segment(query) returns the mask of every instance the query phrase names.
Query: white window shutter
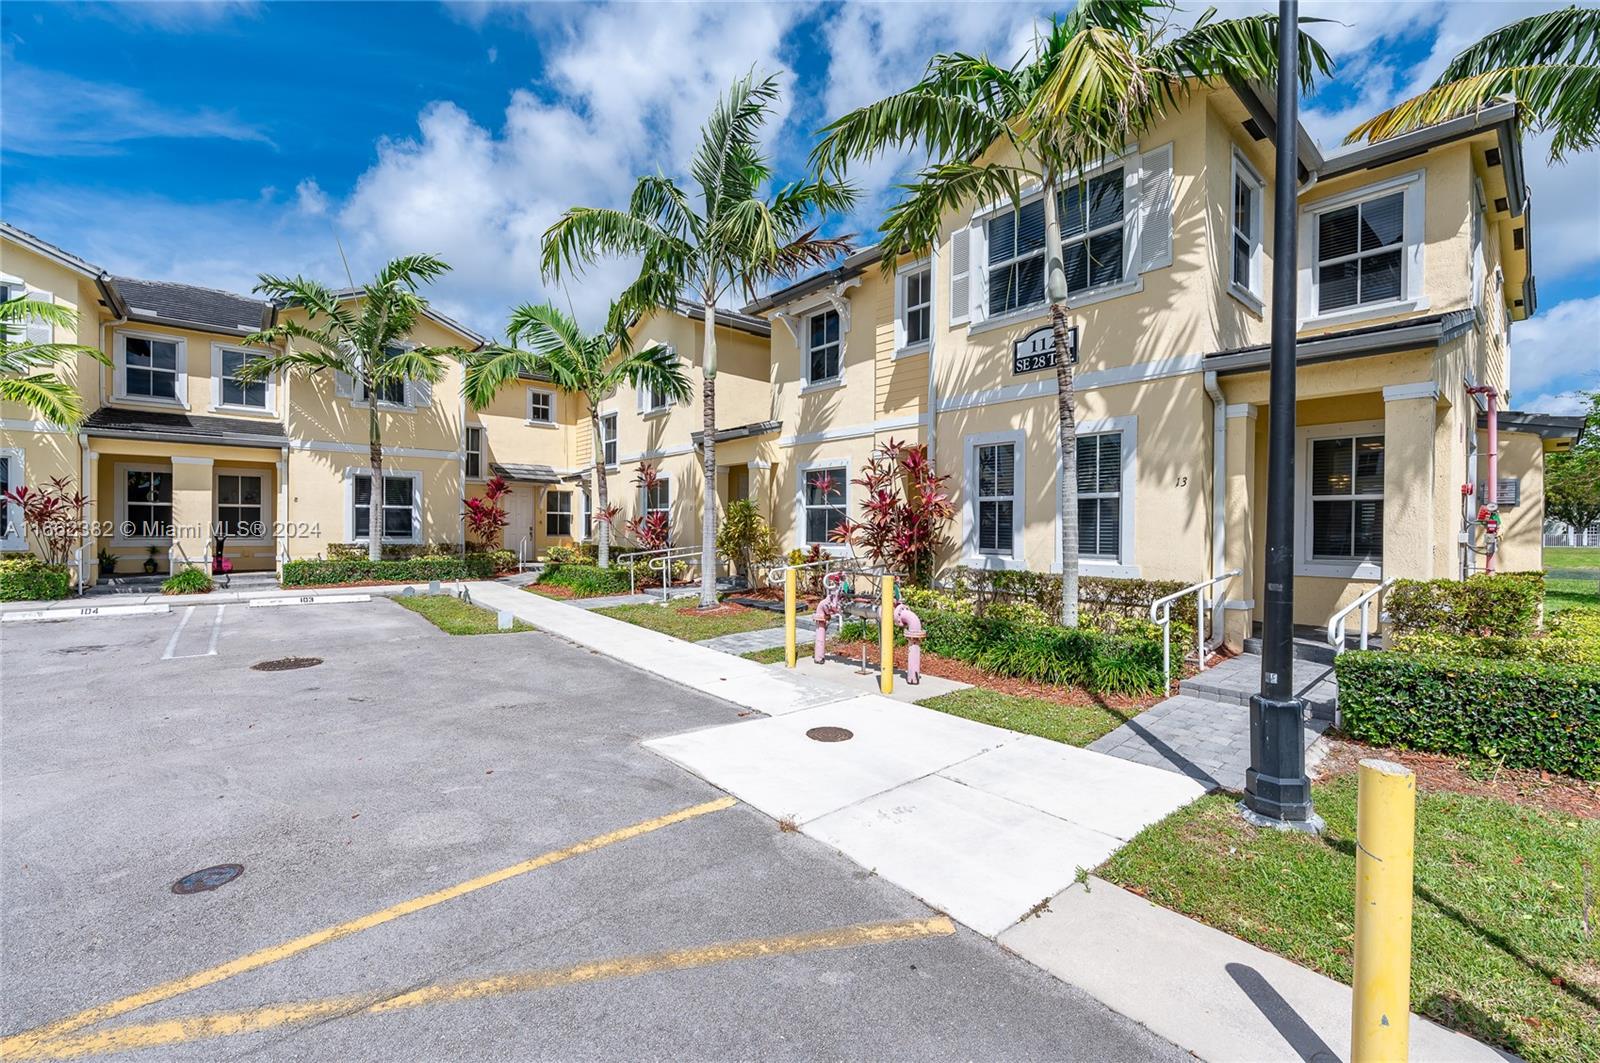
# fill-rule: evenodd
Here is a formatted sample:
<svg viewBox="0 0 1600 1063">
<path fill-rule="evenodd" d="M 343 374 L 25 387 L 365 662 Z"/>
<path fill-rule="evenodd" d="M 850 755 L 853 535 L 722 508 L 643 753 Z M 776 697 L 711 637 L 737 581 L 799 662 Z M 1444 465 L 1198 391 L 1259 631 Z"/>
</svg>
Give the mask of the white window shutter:
<svg viewBox="0 0 1600 1063">
<path fill-rule="evenodd" d="M 971 315 L 971 229 L 961 228 L 953 231 L 951 235 L 951 266 L 949 312 L 949 321 L 951 325 L 968 322 Z"/>
<path fill-rule="evenodd" d="M 354 394 L 354 380 L 350 374 L 335 370 L 334 379 L 335 397 L 346 398 L 352 398 Z"/>
<path fill-rule="evenodd" d="M 897 351 L 903 349 L 906 345 L 906 330 L 905 326 L 906 306 L 906 301 L 905 297 L 908 279 L 911 274 L 896 274 L 894 281 L 894 317 L 893 321 L 894 337 L 894 347 Z"/>
<path fill-rule="evenodd" d="M 422 407 L 430 406 L 432 399 L 432 383 L 424 378 L 418 378 L 407 382 L 409 397 L 411 405 Z"/>
<path fill-rule="evenodd" d="M 35 345 L 52 343 L 54 339 L 53 332 L 53 327 L 49 322 L 30 317 L 26 324 L 26 342 Z M 26 298 L 32 301 L 47 303 L 53 303 L 53 298 L 50 292 L 29 288 L 26 293 Z"/>
<path fill-rule="evenodd" d="M 1140 273 L 1173 264 L 1171 219 L 1173 195 L 1172 147 L 1170 143 L 1143 154 L 1140 159 L 1139 269 Z"/>
<path fill-rule="evenodd" d="M 636 408 L 638 412 L 643 413 L 646 409 L 648 400 L 647 395 L 648 389 L 641 385 L 635 388 L 636 402 Z"/>
<path fill-rule="evenodd" d="M 974 222 L 969 229 L 969 241 L 971 261 L 968 313 L 970 320 L 975 323 L 985 321 L 989 315 L 989 278 L 986 222 Z"/>
</svg>

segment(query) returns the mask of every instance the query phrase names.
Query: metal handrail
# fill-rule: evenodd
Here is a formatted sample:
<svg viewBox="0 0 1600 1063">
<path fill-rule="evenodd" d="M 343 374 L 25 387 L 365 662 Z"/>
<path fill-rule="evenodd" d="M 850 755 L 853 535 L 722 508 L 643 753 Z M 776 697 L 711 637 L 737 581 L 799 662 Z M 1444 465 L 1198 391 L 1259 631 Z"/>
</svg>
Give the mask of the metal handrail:
<svg viewBox="0 0 1600 1063">
<path fill-rule="evenodd" d="M 630 582 L 630 594 L 638 594 L 634 567 L 637 558 L 648 558 L 647 568 L 661 573 L 661 586 L 663 602 L 670 599 L 670 567 L 673 561 L 692 558 L 698 560 L 700 553 L 700 546 L 685 546 L 681 547 L 666 547 L 653 550 L 633 551 L 617 555 L 614 563 L 627 565 Z"/>
<path fill-rule="evenodd" d="M 1191 593 L 1195 594 L 1197 609 L 1197 656 L 1199 669 L 1203 671 L 1205 667 L 1206 648 L 1205 619 L 1207 610 L 1204 595 L 1207 588 L 1241 575 L 1241 570 L 1234 569 L 1202 582 L 1194 584 L 1152 602 L 1149 611 L 1150 620 L 1163 628 L 1163 670 L 1165 683 L 1170 684 L 1171 663 L 1170 656 L 1171 626 L 1172 622 L 1171 611 L 1173 603 Z"/>
<path fill-rule="evenodd" d="M 1351 612 L 1360 611 L 1359 649 L 1365 650 L 1369 648 L 1370 629 L 1370 610 L 1372 602 L 1378 599 L 1400 577 L 1389 577 L 1384 579 L 1375 587 L 1364 593 L 1347 606 L 1335 613 L 1330 619 L 1327 626 L 1327 637 L 1336 654 L 1342 654 L 1346 649 L 1346 621 Z"/>
</svg>

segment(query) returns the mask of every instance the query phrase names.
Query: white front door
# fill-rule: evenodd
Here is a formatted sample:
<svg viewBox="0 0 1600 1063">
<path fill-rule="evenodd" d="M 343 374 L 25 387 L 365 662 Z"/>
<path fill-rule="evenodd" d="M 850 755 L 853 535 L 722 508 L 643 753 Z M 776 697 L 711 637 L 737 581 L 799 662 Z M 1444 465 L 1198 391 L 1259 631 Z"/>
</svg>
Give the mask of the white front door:
<svg viewBox="0 0 1600 1063">
<path fill-rule="evenodd" d="M 534 487 L 526 485 L 515 485 L 507 494 L 506 508 L 508 519 L 504 539 L 506 548 L 519 553 L 519 557 L 525 554 L 529 561 L 537 555 L 537 546 L 533 527 L 535 511 Z"/>
</svg>

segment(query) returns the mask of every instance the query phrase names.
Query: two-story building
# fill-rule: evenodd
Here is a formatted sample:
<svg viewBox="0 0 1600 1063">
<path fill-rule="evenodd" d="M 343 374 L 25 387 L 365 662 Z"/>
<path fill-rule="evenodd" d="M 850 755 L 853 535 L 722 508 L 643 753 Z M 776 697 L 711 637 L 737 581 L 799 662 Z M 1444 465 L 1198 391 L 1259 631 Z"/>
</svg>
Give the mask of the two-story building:
<svg viewBox="0 0 1600 1063">
<path fill-rule="evenodd" d="M 1510 413 L 1510 326 L 1535 310 L 1529 202 L 1514 111 L 1509 105 L 1382 143 L 1324 155 L 1302 134 L 1299 222 L 1296 622 L 1315 625 L 1386 576 L 1449 577 L 1483 569 L 1485 560 L 1462 542 L 1485 491 L 1489 387 L 1499 409 L 1499 569 L 1539 568 L 1543 453 L 1572 445 L 1576 421 Z M 1273 104 L 1266 94 L 1244 87 L 1197 92 L 1122 153 L 1103 160 L 1062 193 L 1060 211 L 1075 348 L 1079 561 L 1084 574 L 1194 582 L 1241 569 L 1222 589 L 1230 641 L 1240 641 L 1259 617 L 1265 523 L 1266 410 L 1273 202 Z M 876 444 L 895 437 L 928 443 L 961 513 L 943 564 L 1059 571 L 1061 510 L 1056 368 L 1044 294 L 1044 206 L 1037 186 L 1020 200 L 967 205 L 947 215 L 937 244 L 923 257 L 886 264 L 874 247 L 744 308 L 772 322 L 768 385 L 743 406 L 719 389 L 718 434 L 760 430 L 765 510 L 788 546 L 824 545 L 832 528 L 860 504 L 853 480 Z M 750 459 L 719 444 L 718 475 Z M 664 448 L 689 445 L 677 425 Z M 698 497 L 672 501 L 697 514 Z"/>
<path fill-rule="evenodd" d="M 512 483 L 506 546 L 531 551 L 579 532 L 569 515 L 552 523 L 546 508 L 575 514 L 575 492 L 554 490 L 587 462 L 578 450 L 589 431 L 572 398 L 543 387 L 509 389 L 484 411 L 469 411 L 462 392 L 463 366 L 453 360 L 439 382 L 405 381 L 371 397 L 344 374 L 282 374 L 254 384 L 237 379 L 239 368 L 264 352 L 241 341 L 296 311 L 256 298 L 197 286 L 119 277 L 24 231 L 0 222 L 0 294 L 52 301 L 77 313 L 75 331 L 34 324 L 30 340 L 81 343 L 106 353 L 110 366 L 79 356 L 57 371 L 75 386 L 88 417 L 72 431 L 40 420 L 30 411 L 8 404 L 0 412 L 0 481 L 6 488 L 64 477 L 82 485 L 91 505 L 84 577 L 90 584 L 100 576 L 99 556 L 113 559 L 117 575 L 139 574 L 149 559 L 158 571 L 208 562 L 216 535 L 226 537 L 225 552 L 239 571 L 272 570 L 285 559 L 325 556 L 333 543 L 367 543 L 371 484 L 367 430 L 371 403 L 377 403 L 385 452 L 382 541 L 398 547 L 463 542 L 463 500 L 497 471 Z M 477 350 L 485 337 L 430 308 L 404 342 Z M 19 512 L 7 506 L 2 550 L 28 550 Z M 359 303 L 362 291 L 350 288 L 338 296 Z"/>
</svg>

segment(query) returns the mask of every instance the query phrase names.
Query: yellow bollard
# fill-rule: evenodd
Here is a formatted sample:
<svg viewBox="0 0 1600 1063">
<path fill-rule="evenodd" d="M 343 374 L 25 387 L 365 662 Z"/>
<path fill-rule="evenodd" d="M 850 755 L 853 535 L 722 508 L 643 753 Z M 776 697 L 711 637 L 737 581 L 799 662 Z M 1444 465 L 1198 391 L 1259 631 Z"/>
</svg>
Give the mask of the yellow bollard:
<svg viewBox="0 0 1600 1063">
<path fill-rule="evenodd" d="M 894 576 L 885 574 L 882 578 L 880 610 L 880 690 L 885 695 L 893 694 L 894 676 Z"/>
<path fill-rule="evenodd" d="M 1352 1025 L 1352 1063 L 1394 1063 L 1408 1059 L 1415 811 L 1415 774 L 1400 764 L 1376 759 L 1360 761 L 1357 824 L 1356 907 Z"/>
<path fill-rule="evenodd" d="M 797 572 L 792 568 L 786 568 L 784 579 L 784 603 L 786 666 L 791 669 L 797 666 L 796 624 L 797 600 Z"/>
</svg>

